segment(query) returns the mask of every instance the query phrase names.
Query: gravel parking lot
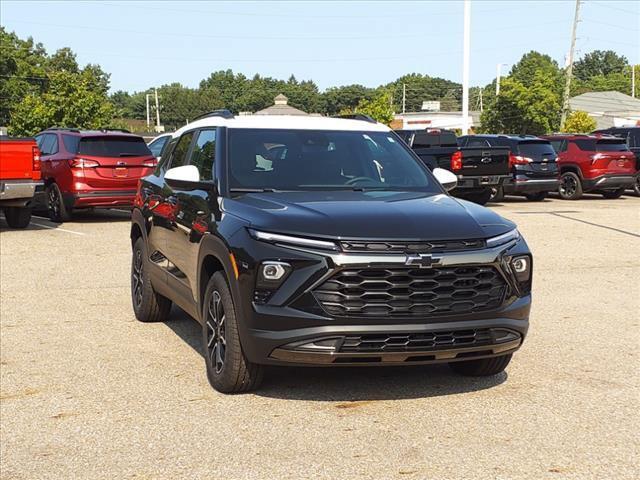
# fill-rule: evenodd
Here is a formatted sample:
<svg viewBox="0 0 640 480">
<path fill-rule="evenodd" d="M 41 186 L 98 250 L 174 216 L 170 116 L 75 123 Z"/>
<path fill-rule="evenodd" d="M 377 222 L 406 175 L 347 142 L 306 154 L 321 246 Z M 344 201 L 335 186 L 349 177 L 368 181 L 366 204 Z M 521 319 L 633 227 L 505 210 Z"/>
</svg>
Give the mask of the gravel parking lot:
<svg viewBox="0 0 640 480">
<path fill-rule="evenodd" d="M 608 200 L 595 196 L 576 202 L 550 200 L 536 204 L 515 199 L 491 207 L 518 223 L 535 256 L 534 302 L 529 337 L 504 374 L 488 380 L 456 377 L 444 366 L 372 369 L 279 369 L 271 372 L 260 392 L 227 397 L 212 390 L 206 381 L 198 324 L 176 308 L 167 323 L 142 325 L 134 319 L 129 296 L 130 226 L 127 212 L 88 212 L 59 227 L 38 217 L 27 231 L 10 231 L 0 218 L 1 278 L 1 479 L 127 478 L 140 479 L 211 478 L 416 478 L 637 478 L 640 461 L 640 281 L 640 197 Z"/>
</svg>

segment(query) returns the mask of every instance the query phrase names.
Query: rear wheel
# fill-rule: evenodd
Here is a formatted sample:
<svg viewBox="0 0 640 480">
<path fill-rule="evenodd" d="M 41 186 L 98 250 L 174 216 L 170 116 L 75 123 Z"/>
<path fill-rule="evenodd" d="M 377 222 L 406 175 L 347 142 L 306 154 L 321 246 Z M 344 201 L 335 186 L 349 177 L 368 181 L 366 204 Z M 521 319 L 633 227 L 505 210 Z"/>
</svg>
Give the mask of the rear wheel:
<svg viewBox="0 0 640 480">
<path fill-rule="evenodd" d="M 27 207 L 5 207 L 4 211 L 7 223 L 11 228 L 25 228 L 29 225 L 31 218 L 31 208 Z"/>
<path fill-rule="evenodd" d="M 640 196 L 640 174 L 636 176 L 636 177 L 633 189 L 636 195 L 636 196 Z"/>
<path fill-rule="evenodd" d="M 580 179 L 576 173 L 572 172 L 565 172 L 561 174 L 559 190 L 558 191 L 561 198 L 567 200 L 576 200 L 582 197 L 583 191 Z"/>
<path fill-rule="evenodd" d="M 56 183 L 51 183 L 46 189 L 47 206 L 50 219 L 54 222 L 58 223 L 62 223 L 70 220 L 71 218 L 72 209 L 66 207 L 61 191 Z"/>
<path fill-rule="evenodd" d="M 133 308 L 136 318 L 142 322 L 161 322 L 167 320 L 171 307 L 171 301 L 154 291 L 147 269 L 147 261 L 146 248 L 143 237 L 137 239 L 134 245 L 133 250 L 131 270 L 131 293 Z"/>
<path fill-rule="evenodd" d="M 468 376 L 488 376 L 495 375 L 504 371 L 512 358 L 512 354 L 508 354 L 496 357 L 474 360 L 449 363 L 450 368 L 457 374 Z"/>
<path fill-rule="evenodd" d="M 203 314 L 203 338 L 207 376 L 209 381 L 213 388 L 222 393 L 234 393 L 250 391 L 258 387 L 262 380 L 264 367 L 250 362 L 246 358 L 243 352 L 239 337 L 236 313 L 227 281 L 220 271 L 213 275 L 208 284 L 205 292 Z"/>
<path fill-rule="evenodd" d="M 548 194 L 548 192 L 544 191 L 546 192 L 540 192 L 525 194 L 525 197 L 530 201 L 541 201 L 547 198 Z"/>
<path fill-rule="evenodd" d="M 492 189 L 487 189 L 478 192 L 468 193 L 461 195 L 461 197 L 472 202 L 480 205 L 484 205 L 491 199 L 492 195 Z"/>
<path fill-rule="evenodd" d="M 621 197 L 624 193 L 625 192 L 625 188 L 618 188 L 620 189 L 603 191 L 602 194 L 605 199 L 617 199 Z"/>
<path fill-rule="evenodd" d="M 503 187 L 496 187 L 498 188 L 493 188 L 491 189 L 492 195 L 490 200 L 493 202 L 499 202 L 503 201 L 505 196 L 504 192 Z"/>
</svg>

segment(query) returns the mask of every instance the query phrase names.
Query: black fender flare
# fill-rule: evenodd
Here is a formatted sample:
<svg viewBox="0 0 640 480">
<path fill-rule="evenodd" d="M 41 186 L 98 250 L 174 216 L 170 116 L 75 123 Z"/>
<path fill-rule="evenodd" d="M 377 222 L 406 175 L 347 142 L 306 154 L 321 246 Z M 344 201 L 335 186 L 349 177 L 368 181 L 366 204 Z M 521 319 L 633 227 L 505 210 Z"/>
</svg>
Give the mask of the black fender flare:
<svg viewBox="0 0 640 480">
<path fill-rule="evenodd" d="M 572 172 L 573 170 L 577 171 L 577 173 L 580 179 L 584 178 L 581 167 L 576 163 L 563 163 L 559 164 L 560 175 L 562 174 L 562 170 L 567 168 L 568 166 Z"/>
</svg>

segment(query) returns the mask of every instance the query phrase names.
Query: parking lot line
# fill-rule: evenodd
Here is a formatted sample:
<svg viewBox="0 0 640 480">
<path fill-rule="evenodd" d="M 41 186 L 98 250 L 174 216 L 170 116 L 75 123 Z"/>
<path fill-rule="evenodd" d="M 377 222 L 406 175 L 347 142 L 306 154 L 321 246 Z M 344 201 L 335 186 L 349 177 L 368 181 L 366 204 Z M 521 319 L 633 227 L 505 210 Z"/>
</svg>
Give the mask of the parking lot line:
<svg viewBox="0 0 640 480">
<path fill-rule="evenodd" d="M 44 228 L 52 229 L 53 230 L 83 236 L 87 234 L 79 232 L 78 232 L 58 227 L 51 226 L 40 224 L 42 223 L 37 223 L 32 221 L 31 223 L 34 225 Z"/>
<path fill-rule="evenodd" d="M 571 217 L 555 212 L 550 212 L 550 214 L 559 217 L 583 223 L 589 225 L 598 227 L 614 231 L 639 238 L 640 238 L 640 235 L 635 233 L 620 229 L 600 224 L 578 219 Z"/>
</svg>

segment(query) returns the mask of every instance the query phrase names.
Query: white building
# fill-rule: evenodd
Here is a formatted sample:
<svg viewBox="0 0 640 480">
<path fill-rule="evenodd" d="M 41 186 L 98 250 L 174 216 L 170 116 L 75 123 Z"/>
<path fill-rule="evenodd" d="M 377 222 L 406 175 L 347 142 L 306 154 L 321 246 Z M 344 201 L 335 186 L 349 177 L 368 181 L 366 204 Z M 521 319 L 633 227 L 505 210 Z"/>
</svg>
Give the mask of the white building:
<svg viewBox="0 0 640 480">
<path fill-rule="evenodd" d="M 640 100 L 616 91 L 606 91 L 604 92 L 589 92 L 573 97 L 569 101 L 569 106 L 571 111 L 581 110 L 586 112 L 596 120 L 598 129 L 613 127 L 633 125 L 640 125 Z"/>
<path fill-rule="evenodd" d="M 401 114 L 396 114 L 394 118 L 393 127 L 397 129 L 418 130 L 429 128 L 456 129 L 463 129 L 463 119 L 462 112 L 458 111 L 454 112 L 430 111 L 422 111 L 420 112 L 413 112 Z M 480 111 L 470 111 L 469 120 L 469 126 L 473 128 L 480 125 Z"/>
</svg>

